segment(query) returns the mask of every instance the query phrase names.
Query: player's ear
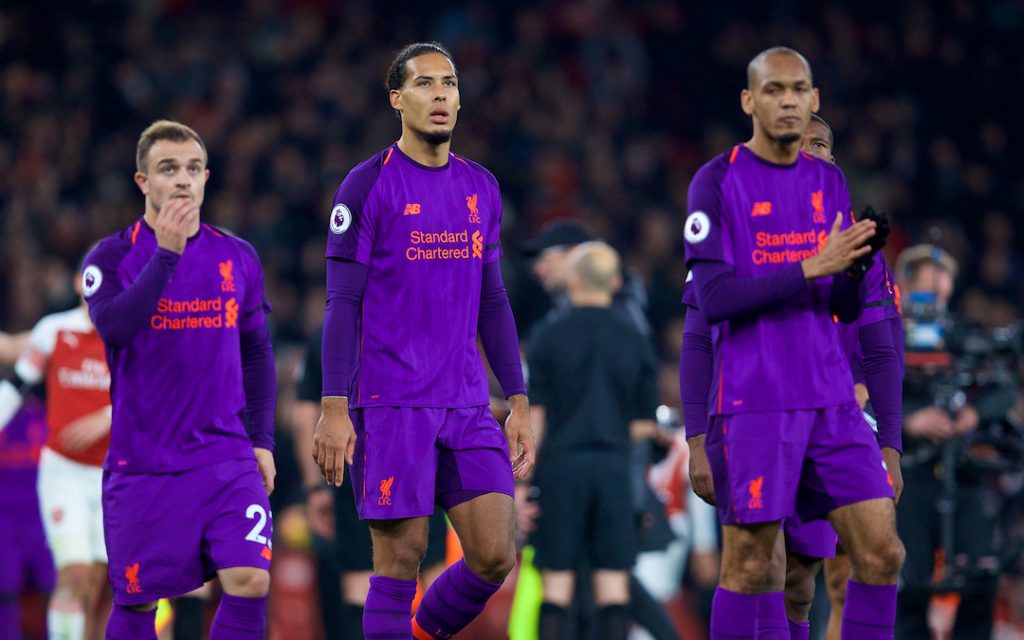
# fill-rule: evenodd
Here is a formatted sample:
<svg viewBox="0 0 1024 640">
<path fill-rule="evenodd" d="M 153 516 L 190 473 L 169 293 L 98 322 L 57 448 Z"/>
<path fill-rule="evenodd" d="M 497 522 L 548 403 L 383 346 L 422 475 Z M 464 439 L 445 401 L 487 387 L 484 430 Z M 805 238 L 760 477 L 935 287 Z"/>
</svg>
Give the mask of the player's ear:
<svg viewBox="0 0 1024 640">
<path fill-rule="evenodd" d="M 741 93 L 741 106 L 744 113 L 749 116 L 752 116 L 754 112 L 753 105 L 753 97 L 751 93 L 748 89 L 743 89 Z"/>
<path fill-rule="evenodd" d="M 147 175 L 141 172 L 136 172 L 134 175 L 134 181 L 137 185 L 143 195 L 148 195 L 148 179 Z"/>
<path fill-rule="evenodd" d="M 401 92 L 398 90 L 389 90 L 389 100 L 392 107 L 395 111 L 401 112 Z"/>
<path fill-rule="evenodd" d="M 817 113 L 820 107 L 820 96 L 819 91 L 816 87 L 812 89 L 812 104 L 811 106 L 812 112 Z"/>
</svg>

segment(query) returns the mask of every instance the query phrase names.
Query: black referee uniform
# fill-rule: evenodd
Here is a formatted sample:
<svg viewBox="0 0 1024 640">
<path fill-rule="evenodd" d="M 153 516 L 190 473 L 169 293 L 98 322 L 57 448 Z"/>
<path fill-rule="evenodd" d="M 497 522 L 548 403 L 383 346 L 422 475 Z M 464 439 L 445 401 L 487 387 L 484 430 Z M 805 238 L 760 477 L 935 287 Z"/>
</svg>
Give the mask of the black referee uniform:
<svg viewBox="0 0 1024 640">
<path fill-rule="evenodd" d="M 611 308 L 578 307 L 544 320 L 531 337 L 527 356 L 531 405 L 545 408 L 545 426 L 534 477 L 539 493 L 540 514 L 533 540 L 536 550 L 536 567 L 558 571 L 575 570 L 584 558 L 592 569 L 629 570 L 634 563 L 636 551 L 630 476 L 630 422 L 641 419 L 654 420 L 658 397 L 655 356 L 647 338 Z"/>
</svg>

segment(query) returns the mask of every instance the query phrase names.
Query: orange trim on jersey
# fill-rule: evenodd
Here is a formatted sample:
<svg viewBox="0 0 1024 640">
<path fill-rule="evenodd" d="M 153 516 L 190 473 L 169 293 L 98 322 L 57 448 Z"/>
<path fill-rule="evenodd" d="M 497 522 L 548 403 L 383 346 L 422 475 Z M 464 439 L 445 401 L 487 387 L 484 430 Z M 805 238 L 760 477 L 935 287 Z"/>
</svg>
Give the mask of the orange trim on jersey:
<svg viewBox="0 0 1024 640">
<path fill-rule="evenodd" d="M 415 617 L 412 617 L 412 623 L 413 637 L 417 640 L 436 640 L 434 637 L 422 629 Z"/>
<path fill-rule="evenodd" d="M 142 220 L 138 221 L 133 229 L 131 236 L 131 243 L 134 245 L 136 241 L 139 230 L 141 226 L 141 221 Z"/>
<path fill-rule="evenodd" d="M 202 226 L 204 227 L 217 237 L 222 239 L 223 235 L 211 226 L 203 222 Z"/>
<path fill-rule="evenodd" d="M 722 416 L 722 427 L 723 455 L 726 466 L 726 472 L 730 482 L 727 482 L 730 506 L 737 524 L 741 524 L 739 514 L 736 508 L 736 503 L 735 496 L 731 482 L 733 475 L 729 466 L 728 443 L 726 438 L 728 431 L 728 424 L 726 419 Z"/>
<path fill-rule="evenodd" d="M 464 163 L 468 165 L 468 162 L 455 154 L 454 153 L 450 153 L 451 156 L 455 159 Z"/>
<path fill-rule="evenodd" d="M 387 153 L 383 161 L 383 165 L 387 165 L 390 160 L 394 150 L 393 146 L 389 148 Z"/>
<path fill-rule="evenodd" d="M 361 491 L 364 504 L 365 506 L 366 492 L 367 462 L 368 456 L 368 433 L 366 433 L 364 428 L 363 443 L 363 449 L 364 451 L 362 469 L 362 487 Z M 365 413 L 363 416 L 365 421 Z"/>
<path fill-rule="evenodd" d="M 723 394 L 724 382 L 724 370 L 720 372 L 720 377 L 718 393 L 718 405 L 717 410 L 720 415 L 722 411 Z"/>
<path fill-rule="evenodd" d="M 365 304 L 362 309 L 362 315 L 360 327 L 359 350 L 359 355 L 360 359 L 364 351 L 364 340 L 365 314 Z M 360 366 L 359 375 L 359 388 L 357 398 L 357 402 L 361 403 L 363 395 L 362 373 L 362 369 Z"/>
<path fill-rule="evenodd" d="M 734 162 L 738 154 L 740 146 L 736 145 L 733 149 L 730 155 L 729 162 L 731 164 Z"/>
</svg>

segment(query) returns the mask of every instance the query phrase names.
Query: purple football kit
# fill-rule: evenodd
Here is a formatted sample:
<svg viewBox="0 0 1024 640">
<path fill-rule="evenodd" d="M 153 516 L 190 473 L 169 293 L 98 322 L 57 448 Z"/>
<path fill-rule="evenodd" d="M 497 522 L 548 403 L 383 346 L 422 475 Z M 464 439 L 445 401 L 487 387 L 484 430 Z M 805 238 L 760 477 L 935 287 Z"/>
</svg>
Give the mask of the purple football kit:
<svg viewBox="0 0 1024 640">
<path fill-rule="evenodd" d="M 205 223 L 189 240 L 182 255 L 158 247 L 154 230 L 143 219 L 102 241 L 85 260 L 83 274 L 84 292 L 94 324 L 104 340 L 111 377 L 112 423 L 110 449 L 104 466 L 103 509 L 110 578 L 117 605 L 130 606 L 184 593 L 200 586 L 220 569 L 243 566 L 270 569 L 272 524 L 268 498 L 254 457 L 253 446 L 273 450 L 274 381 L 272 356 L 264 318 L 270 307 L 265 298 L 262 269 L 255 251 L 247 243 Z"/>
<path fill-rule="evenodd" d="M 684 348 L 687 352 L 681 364 L 681 396 L 685 401 L 687 437 L 693 437 L 707 432 L 707 399 L 711 381 L 711 344 L 710 329 L 700 311 L 692 271 L 688 274 L 682 301 L 687 308 Z M 901 362 L 902 335 L 894 279 L 881 255 L 875 257 L 876 266 L 869 270 L 861 286 L 863 312 L 854 322 L 836 324 L 841 346 L 849 361 L 855 382 L 866 383 L 863 369 L 863 350 L 858 332 L 863 327 L 880 323 L 896 323 L 893 341 L 897 351 L 897 363 Z M 788 550 L 810 557 L 820 558 L 835 557 L 837 536 L 828 520 L 801 521 L 797 516 L 783 521 Z M 893 433 L 898 443 L 900 426 L 897 415 L 894 432 L 891 426 L 888 433 Z M 890 389 L 899 389 L 898 384 L 887 384 Z M 901 368 L 892 369 L 901 378 Z"/>
<path fill-rule="evenodd" d="M 742 144 L 706 164 L 691 182 L 685 231 L 688 265 L 697 276 L 690 287 L 709 322 L 713 346 L 713 372 L 707 402 L 711 416 L 705 445 L 713 472 L 719 513 L 725 524 L 748 524 L 796 517 L 811 521 L 840 506 L 879 497 L 893 497 L 878 447 L 854 399 L 852 375 L 831 315 L 845 276 L 826 277 L 807 284 L 799 263 L 822 248 L 838 211 L 849 225 L 849 195 L 840 169 L 802 152 L 794 165 L 780 166 L 761 159 Z M 758 277 L 755 295 L 726 300 L 710 295 L 718 273 L 728 269 L 738 285 Z"/>
<path fill-rule="evenodd" d="M 524 392 L 514 329 L 498 268 L 502 204 L 497 182 L 485 168 L 452 153 L 444 167 L 427 167 L 410 159 L 394 144 L 352 169 L 335 194 L 327 242 L 329 300 L 324 333 L 324 396 L 348 396 L 357 442 L 350 474 L 359 518 L 372 520 L 427 516 L 433 512 L 435 500 L 446 508 L 487 492 L 513 493 L 513 479 L 505 433 L 490 414 L 487 376 L 477 344 L 478 334 L 507 395 Z M 333 307 L 332 270 L 356 266 L 366 284 L 354 289 L 352 323 L 339 321 L 341 309 Z M 498 288 L 504 298 L 494 305 L 488 292 Z"/>
<path fill-rule="evenodd" d="M 0 432 L 0 493 L 0 638 L 21 638 L 21 623 L 18 606 L 20 597 L 29 587 L 47 595 L 55 586 L 55 566 L 45 535 L 36 488 L 39 456 L 47 437 L 47 427 L 42 403 L 29 396 L 20 410 Z"/>
</svg>

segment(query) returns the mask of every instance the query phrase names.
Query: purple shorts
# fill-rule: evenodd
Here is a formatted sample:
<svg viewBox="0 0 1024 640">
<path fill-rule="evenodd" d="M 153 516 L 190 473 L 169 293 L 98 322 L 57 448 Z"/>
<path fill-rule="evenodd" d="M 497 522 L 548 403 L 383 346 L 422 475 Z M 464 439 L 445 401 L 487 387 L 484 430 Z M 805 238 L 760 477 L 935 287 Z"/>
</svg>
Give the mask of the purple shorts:
<svg viewBox="0 0 1024 640">
<path fill-rule="evenodd" d="M 873 499 L 894 497 L 893 489 L 874 435 L 855 402 L 820 409 L 771 412 L 753 412 L 714 417 L 709 427 L 705 445 L 712 470 L 720 517 L 723 524 L 750 524 L 776 521 L 795 516 L 804 521 L 819 519 L 838 507 Z"/>
<path fill-rule="evenodd" d="M 219 570 L 234 567 L 255 567 L 269 571 L 271 558 L 272 517 L 267 496 L 255 459 L 241 459 L 169 474 L 133 474 L 105 472 L 103 483 L 103 507 L 105 539 L 109 561 L 108 570 L 116 605 L 129 606 L 153 602 L 163 597 L 171 597 L 196 589 Z"/>
<path fill-rule="evenodd" d="M 829 521 L 823 519 L 803 521 L 796 517 L 784 519 L 783 527 L 787 552 L 801 555 L 812 558 L 835 558 L 838 540 L 838 536 Z"/>
<path fill-rule="evenodd" d="M 448 509 L 476 496 L 494 492 L 513 496 L 514 482 L 506 437 L 487 406 L 452 409 L 395 407 L 370 407 L 354 410 L 351 415 L 358 438 L 350 473 L 357 512 L 361 520 L 383 520 L 428 516 L 433 513 L 435 502 Z"/>
</svg>

